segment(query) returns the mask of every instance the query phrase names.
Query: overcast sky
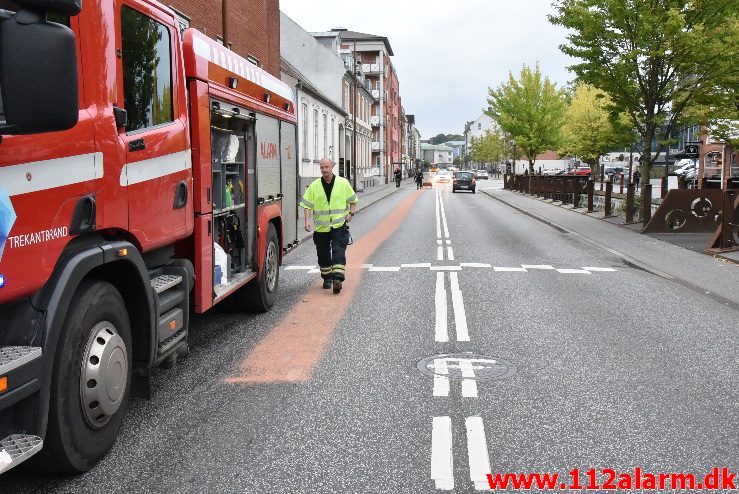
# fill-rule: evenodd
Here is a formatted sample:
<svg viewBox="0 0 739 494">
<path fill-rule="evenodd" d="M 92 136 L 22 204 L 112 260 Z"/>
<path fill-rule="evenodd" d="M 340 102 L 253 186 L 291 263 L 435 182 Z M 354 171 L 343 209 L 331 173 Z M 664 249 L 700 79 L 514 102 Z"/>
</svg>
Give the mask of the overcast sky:
<svg viewBox="0 0 739 494">
<path fill-rule="evenodd" d="M 465 0 L 458 2 L 435 0 L 375 0 L 367 2 L 292 0 L 280 0 L 280 9 L 308 32 L 325 31 L 338 27 L 388 37 L 394 53 L 393 63 L 399 77 L 401 98 L 406 113 L 416 115 L 416 124 L 424 140 L 443 132 L 462 134 L 465 122 L 476 119 L 486 107 L 488 87 L 496 87 L 508 78 L 509 70 L 517 76 L 524 63 L 532 66 L 539 62 L 543 74 L 561 86 L 574 77 L 564 68 L 573 61 L 559 51 L 558 45 L 565 42 L 565 31 L 547 21 L 547 14 L 553 12 L 551 0 Z"/>
</svg>

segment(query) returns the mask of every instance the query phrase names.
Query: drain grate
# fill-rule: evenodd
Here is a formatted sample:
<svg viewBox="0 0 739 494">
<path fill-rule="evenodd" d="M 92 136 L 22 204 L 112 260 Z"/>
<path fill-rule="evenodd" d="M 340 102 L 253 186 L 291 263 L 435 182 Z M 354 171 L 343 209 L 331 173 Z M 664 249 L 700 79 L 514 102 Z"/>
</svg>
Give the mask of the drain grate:
<svg viewBox="0 0 739 494">
<path fill-rule="evenodd" d="M 499 380 L 506 379 L 516 374 L 517 368 L 512 362 L 495 356 L 486 356 L 470 353 L 457 353 L 453 354 L 444 354 L 427 357 L 420 360 L 417 364 L 417 368 L 423 373 L 434 376 L 439 375 L 454 380 Z"/>
</svg>

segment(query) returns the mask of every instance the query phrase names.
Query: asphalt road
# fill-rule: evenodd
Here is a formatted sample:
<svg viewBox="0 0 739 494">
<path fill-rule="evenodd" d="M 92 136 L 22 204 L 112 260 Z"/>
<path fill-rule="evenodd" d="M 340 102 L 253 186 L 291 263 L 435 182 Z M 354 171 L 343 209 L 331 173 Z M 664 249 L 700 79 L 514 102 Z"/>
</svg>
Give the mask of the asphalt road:
<svg viewBox="0 0 739 494">
<path fill-rule="evenodd" d="M 191 355 L 171 369 L 154 372 L 152 401 L 132 401 L 121 436 L 112 451 L 89 473 L 75 477 L 45 477 L 21 470 L 0 478 L 0 491 L 18 493 L 294 493 L 376 493 L 473 492 L 486 486 L 485 473 L 558 472 L 569 485 L 569 471 L 580 469 L 580 485 L 588 485 L 587 469 L 596 468 L 598 484 L 608 480 L 599 471 L 669 473 L 709 473 L 715 467 L 739 471 L 738 313 L 681 285 L 629 266 L 613 254 L 554 229 L 481 194 L 452 194 L 450 187 L 419 191 L 407 186 L 359 214 L 352 225 L 355 249 L 369 252 L 367 260 L 347 274 L 359 285 L 336 296 L 320 289 L 308 267 L 316 265 L 314 247 L 309 241 L 288 256 L 281 272 L 279 301 L 270 313 L 257 316 L 218 312 L 195 317 L 191 334 Z M 336 307 L 344 313 L 336 325 L 315 337 L 316 360 L 305 379 L 254 380 L 242 362 L 303 309 L 304 300 L 320 304 L 324 314 Z M 292 366 L 290 350 L 272 350 L 260 358 Z M 366 246 L 397 226 L 394 232 L 374 249 Z"/>
</svg>

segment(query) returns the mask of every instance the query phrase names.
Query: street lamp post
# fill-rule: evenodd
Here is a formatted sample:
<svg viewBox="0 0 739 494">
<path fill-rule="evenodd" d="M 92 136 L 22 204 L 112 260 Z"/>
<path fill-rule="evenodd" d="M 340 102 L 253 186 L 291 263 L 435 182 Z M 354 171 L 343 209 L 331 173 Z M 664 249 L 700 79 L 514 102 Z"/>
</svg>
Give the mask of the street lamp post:
<svg viewBox="0 0 739 494">
<path fill-rule="evenodd" d="M 357 105 L 358 79 L 357 72 L 362 62 L 356 59 L 356 41 L 354 41 L 352 56 L 352 59 L 354 63 L 354 67 L 352 67 L 352 71 L 354 83 L 352 115 L 353 115 L 353 125 L 352 130 L 353 134 L 352 155 L 352 162 L 351 166 L 352 182 L 353 189 L 356 190 L 357 186 L 356 181 L 356 173 L 357 167 L 356 163 L 357 157 L 356 149 L 357 145 L 357 126 L 356 119 Z"/>
<path fill-rule="evenodd" d="M 515 175 L 516 157 L 516 141 L 512 139 L 509 142 L 513 149 L 512 165 L 511 174 L 511 175 Z"/>
</svg>

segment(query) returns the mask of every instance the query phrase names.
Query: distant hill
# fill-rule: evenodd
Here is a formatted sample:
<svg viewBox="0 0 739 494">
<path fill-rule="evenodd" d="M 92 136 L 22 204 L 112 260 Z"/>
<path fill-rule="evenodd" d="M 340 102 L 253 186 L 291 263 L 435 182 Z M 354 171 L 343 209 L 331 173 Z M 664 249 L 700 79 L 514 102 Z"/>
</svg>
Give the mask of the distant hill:
<svg viewBox="0 0 739 494">
<path fill-rule="evenodd" d="M 442 144 L 449 141 L 464 141 L 464 136 L 456 134 L 439 134 L 430 138 L 428 141 L 429 144 Z"/>
</svg>

